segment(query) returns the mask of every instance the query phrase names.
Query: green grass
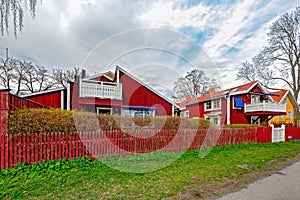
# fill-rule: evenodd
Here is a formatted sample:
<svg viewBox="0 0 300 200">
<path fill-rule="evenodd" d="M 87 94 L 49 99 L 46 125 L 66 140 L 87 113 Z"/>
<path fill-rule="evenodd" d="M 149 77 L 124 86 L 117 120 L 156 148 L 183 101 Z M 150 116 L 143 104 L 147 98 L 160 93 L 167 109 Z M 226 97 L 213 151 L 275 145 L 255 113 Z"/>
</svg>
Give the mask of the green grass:
<svg viewBox="0 0 300 200">
<path fill-rule="evenodd" d="M 293 157 L 299 152 L 300 143 L 292 142 L 285 143 L 263 144 L 248 144 L 220 147 L 215 147 L 203 158 L 199 158 L 199 151 L 188 151 L 183 154 L 158 152 L 122 158 L 112 157 L 99 161 L 92 162 L 87 158 L 79 158 L 69 162 L 64 159 L 54 161 L 42 162 L 28 167 L 24 164 L 20 165 L 15 169 L 3 170 L 0 171 L 0 199 L 102 199 L 161 199 L 165 197 L 171 197 L 184 192 L 186 187 L 193 188 L 209 183 L 211 188 L 216 188 L 225 180 L 237 179 L 250 172 L 263 169 L 265 165 L 268 161 L 283 157 Z M 130 173 L 120 171 L 116 169 L 121 169 L 124 171 L 149 172 L 147 173 Z M 167 162 L 172 163 L 163 169 L 158 169 L 157 166 L 163 166 Z M 246 165 L 252 167 L 246 168 L 236 167 L 239 165 Z M 151 168 L 158 170 L 151 172 Z"/>
</svg>

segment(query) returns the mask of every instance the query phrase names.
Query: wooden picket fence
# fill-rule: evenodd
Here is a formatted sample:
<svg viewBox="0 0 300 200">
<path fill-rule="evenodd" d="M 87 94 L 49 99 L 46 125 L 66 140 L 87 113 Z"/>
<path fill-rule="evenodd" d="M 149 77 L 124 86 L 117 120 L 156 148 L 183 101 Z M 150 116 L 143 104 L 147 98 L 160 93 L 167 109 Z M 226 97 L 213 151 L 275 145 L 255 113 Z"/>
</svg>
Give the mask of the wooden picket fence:
<svg viewBox="0 0 300 200">
<path fill-rule="evenodd" d="M 263 139 L 266 135 L 268 138 L 272 130 L 269 128 L 244 128 L 242 129 L 226 129 L 192 130 L 152 130 L 124 132 L 120 131 L 98 132 L 70 133 L 27 134 L 0 134 L 0 169 L 11 168 L 17 164 L 25 162 L 29 164 L 46 160 L 54 160 L 62 158 L 72 159 L 78 157 L 88 156 L 93 159 L 97 159 L 111 155 L 124 156 L 139 153 L 151 152 L 160 150 L 165 151 L 171 151 L 178 152 L 186 150 L 200 149 L 204 147 L 239 144 L 247 142 L 268 142 L 269 139 Z"/>
</svg>

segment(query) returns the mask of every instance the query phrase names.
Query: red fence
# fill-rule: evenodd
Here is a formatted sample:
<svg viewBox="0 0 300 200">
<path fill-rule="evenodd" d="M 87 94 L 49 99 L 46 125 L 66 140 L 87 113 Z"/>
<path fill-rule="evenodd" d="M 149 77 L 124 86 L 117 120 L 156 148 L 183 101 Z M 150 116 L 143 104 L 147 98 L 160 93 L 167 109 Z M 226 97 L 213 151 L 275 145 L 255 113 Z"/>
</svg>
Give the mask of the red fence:
<svg viewBox="0 0 300 200">
<path fill-rule="evenodd" d="M 285 127 L 285 141 L 292 140 L 300 140 L 300 127 Z"/>
<path fill-rule="evenodd" d="M 48 108 L 48 107 L 33 101 L 23 98 L 20 97 L 12 94 L 9 94 L 9 109 L 12 110 L 24 108 Z"/>
<path fill-rule="evenodd" d="M 168 151 L 173 151 L 177 152 L 189 149 L 200 149 L 204 147 L 226 145 L 239 144 L 247 142 L 270 142 L 266 136 L 271 135 L 271 128 L 250 128 L 248 129 L 226 129 L 204 130 L 182 130 L 164 131 L 150 130 L 141 132 L 137 131 L 129 133 L 125 133 L 120 131 L 104 132 L 74 133 L 67 134 L 63 133 L 39 134 L 16 134 L 12 135 L 4 134 L 0 134 L 0 169 L 11 168 L 16 164 L 24 162 L 30 164 L 44 160 L 53 160 L 63 158 L 71 159 L 77 157 L 88 156 L 95 159 L 111 155 L 123 156 L 138 153 L 142 153 L 151 152 L 159 150 Z"/>
</svg>

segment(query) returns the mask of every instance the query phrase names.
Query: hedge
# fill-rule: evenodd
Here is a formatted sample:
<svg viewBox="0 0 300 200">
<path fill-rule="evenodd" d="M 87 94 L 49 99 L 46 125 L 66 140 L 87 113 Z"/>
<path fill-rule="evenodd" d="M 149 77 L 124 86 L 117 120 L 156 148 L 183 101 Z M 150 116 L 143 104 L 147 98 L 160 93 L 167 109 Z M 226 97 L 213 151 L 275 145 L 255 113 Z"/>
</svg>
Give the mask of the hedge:
<svg viewBox="0 0 300 200">
<path fill-rule="evenodd" d="M 185 129 L 206 129 L 210 127 L 210 121 L 203 119 L 195 119 L 175 117 L 166 116 L 164 117 L 138 118 L 132 118 L 115 115 L 111 116 L 107 115 L 96 115 L 95 113 L 71 111 L 56 109 L 23 109 L 21 110 L 11 111 L 9 115 L 8 133 L 35 133 L 66 132 L 89 131 L 106 130 L 137 129 L 145 129 L 149 128 L 162 130 Z"/>
<path fill-rule="evenodd" d="M 229 124 L 221 126 L 224 128 L 251 128 L 258 127 L 262 127 L 262 125 L 254 124 Z"/>
</svg>

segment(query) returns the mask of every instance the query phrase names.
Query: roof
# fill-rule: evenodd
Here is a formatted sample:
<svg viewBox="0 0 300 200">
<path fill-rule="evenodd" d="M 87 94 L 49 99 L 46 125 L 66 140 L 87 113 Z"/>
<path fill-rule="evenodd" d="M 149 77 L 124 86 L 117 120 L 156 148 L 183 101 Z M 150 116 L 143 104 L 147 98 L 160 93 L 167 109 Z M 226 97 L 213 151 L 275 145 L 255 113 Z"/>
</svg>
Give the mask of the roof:
<svg viewBox="0 0 300 200">
<path fill-rule="evenodd" d="M 270 94 L 274 94 L 278 96 L 272 96 L 272 99 L 277 103 L 281 103 L 284 99 L 284 98 L 288 96 L 294 106 L 294 107 L 298 107 L 298 104 L 294 97 L 290 91 L 291 90 L 281 90 L 274 92 L 270 92 Z"/>
<path fill-rule="evenodd" d="M 277 103 L 280 103 L 284 98 L 285 97 L 286 97 L 288 90 L 281 90 L 274 92 L 270 92 L 270 94 L 274 94 L 278 96 L 272 96 L 273 100 Z"/>
<path fill-rule="evenodd" d="M 101 77 L 103 76 L 112 81 L 114 78 L 114 73 L 110 71 L 107 72 L 99 74 L 97 74 L 93 76 L 87 78 L 85 78 L 89 80 Z"/>
<path fill-rule="evenodd" d="M 19 96 L 23 98 L 34 96 L 39 95 L 50 93 L 55 92 L 61 91 L 65 89 L 66 88 L 61 87 L 61 88 L 50 89 L 43 91 L 36 92 L 28 94 L 20 95 Z"/>
<path fill-rule="evenodd" d="M 185 105 L 189 104 L 193 104 L 206 101 L 212 99 L 213 99 L 224 96 L 229 94 L 231 95 L 235 95 L 247 93 L 254 87 L 258 84 L 260 83 L 256 81 L 254 81 L 241 85 L 237 86 L 227 89 L 215 92 L 215 93 L 210 94 L 192 99 L 185 103 Z M 183 103 L 179 104 L 182 105 L 182 104 Z"/>
<path fill-rule="evenodd" d="M 134 76 L 123 68 L 117 65 L 116 67 L 116 71 L 118 70 L 122 72 L 129 77 L 138 83 L 146 88 L 160 97 L 174 106 L 178 108 L 180 107 L 173 101 L 167 97 L 151 87 L 145 83 Z"/>
</svg>

